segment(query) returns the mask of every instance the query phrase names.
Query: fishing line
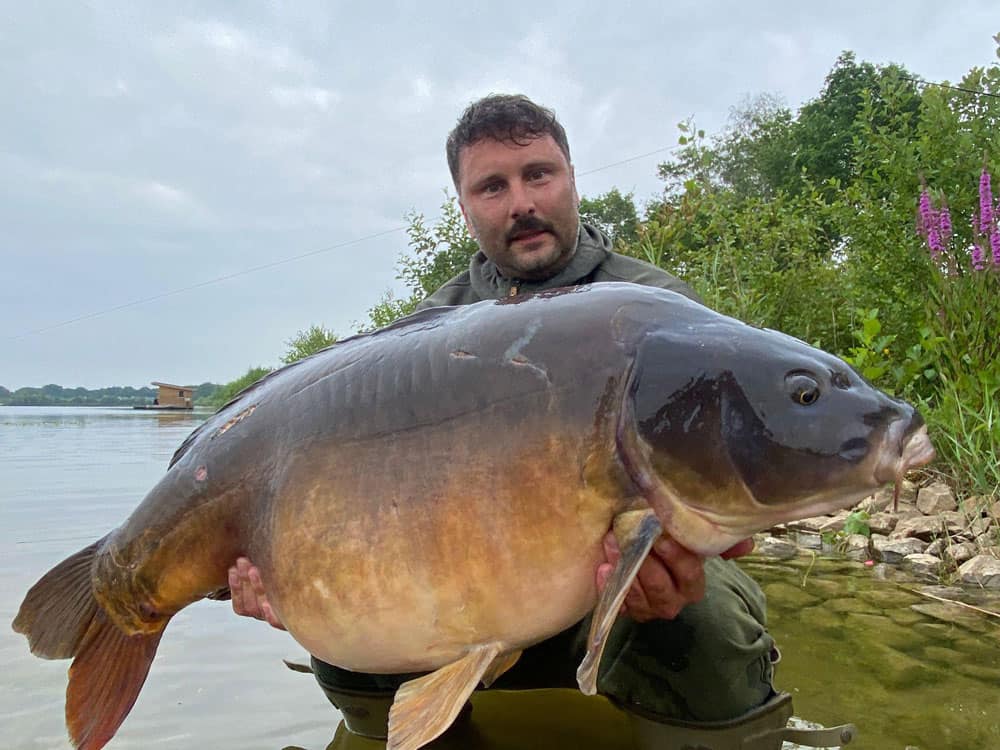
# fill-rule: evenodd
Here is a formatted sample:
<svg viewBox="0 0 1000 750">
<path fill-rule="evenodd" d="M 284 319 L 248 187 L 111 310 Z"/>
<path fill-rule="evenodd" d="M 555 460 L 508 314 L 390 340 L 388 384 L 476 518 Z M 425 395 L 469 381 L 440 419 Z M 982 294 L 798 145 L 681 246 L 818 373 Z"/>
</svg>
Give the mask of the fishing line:
<svg viewBox="0 0 1000 750">
<path fill-rule="evenodd" d="M 12 336 L 8 336 L 3 339 L 11 342 L 73 324 L 155 301 L 236 278 L 319 255 L 381 237 L 406 231 L 407 226 L 401 226 L 385 230 L 263 264 L 257 265 L 192 284 L 98 310 L 52 324 L 34 329 Z M 679 146 L 664 147 L 576 174 L 579 178 L 667 151 L 676 150 Z M 438 216 L 430 221 L 434 222 L 442 218 Z"/>
<path fill-rule="evenodd" d="M 14 341 L 133 307 L 156 301 L 190 291 L 301 260 L 381 237 L 405 231 L 408 227 L 400 226 L 274 261 L 250 267 L 192 284 L 95 311 L 49 325 L 30 330 L 17 335 L 4 337 L 5 341 Z M 659 148 L 592 169 L 576 173 L 576 177 L 583 177 L 658 154 L 679 149 L 678 145 Z M 923 86 L 934 86 L 992 98 L 1000 98 L 998 94 L 929 81 L 909 76 L 901 76 L 902 79 Z"/>
<path fill-rule="evenodd" d="M 994 98 L 1000 98 L 1000 94 L 996 94 L 989 92 L 971 89 L 963 87 L 940 83 L 927 81 L 918 78 L 905 76 L 901 76 L 901 78 L 923 86 L 932 86 L 959 91 L 976 95 Z"/>
</svg>

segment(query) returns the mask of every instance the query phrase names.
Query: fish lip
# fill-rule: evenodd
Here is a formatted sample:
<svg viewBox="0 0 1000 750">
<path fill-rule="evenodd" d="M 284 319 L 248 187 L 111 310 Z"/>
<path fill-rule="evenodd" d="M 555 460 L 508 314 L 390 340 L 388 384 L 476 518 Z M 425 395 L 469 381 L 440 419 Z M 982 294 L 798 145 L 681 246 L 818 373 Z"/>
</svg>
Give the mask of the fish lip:
<svg viewBox="0 0 1000 750">
<path fill-rule="evenodd" d="M 934 459 L 936 452 L 928 436 L 926 424 L 919 418 L 915 420 L 897 420 L 891 423 L 887 431 L 884 444 L 889 447 L 887 454 L 875 466 L 874 477 L 879 484 L 900 481 L 905 473 L 911 469 L 926 465 Z M 895 445 L 899 445 L 898 451 L 890 449 Z"/>
</svg>

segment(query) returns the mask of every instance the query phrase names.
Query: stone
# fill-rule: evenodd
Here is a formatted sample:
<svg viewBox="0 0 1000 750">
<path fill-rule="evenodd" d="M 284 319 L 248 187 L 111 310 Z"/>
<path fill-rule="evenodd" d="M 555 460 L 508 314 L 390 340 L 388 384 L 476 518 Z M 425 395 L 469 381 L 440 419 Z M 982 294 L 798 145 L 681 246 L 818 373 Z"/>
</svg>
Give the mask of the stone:
<svg viewBox="0 0 1000 750">
<path fill-rule="evenodd" d="M 851 596 L 832 599 L 826 601 L 825 606 L 829 611 L 841 614 L 853 613 L 856 614 L 878 614 L 878 611 L 868 602 L 860 598 Z"/>
<path fill-rule="evenodd" d="M 801 547 L 813 550 L 821 550 L 823 546 L 822 537 L 818 532 L 789 528 L 789 534 L 788 538 Z"/>
<path fill-rule="evenodd" d="M 824 525 L 830 521 L 830 516 L 817 516 L 793 521 L 786 524 L 789 531 L 796 531 L 819 532 Z"/>
<path fill-rule="evenodd" d="M 802 586 L 782 581 L 778 581 L 764 584 L 762 589 L 766 596 L 772 608 L 794 612 L 819 603 L 822 598 L 806 591 Z"/>
<path fill-rule="evenodd" d="M 858 510 L 873 514 L 891 507 L 893 500 L 893 491 L 891 487 L 885 487 L 880 489 L 872 495 L 864 499 L 856 506 Z"/>
<path fill-rule="evenodd" d="M 911 605 L 911 609 L 935 620 L 939 621 L 938 624 L 946 623 L 950 626 L 958 625 L 976 633 L 982 633 L 993 627 L 991 623 L 987 623 L 984 616 L 957 604 L 942 602 L 929 602 L 931 603 Z M 946 640 L 952 636 L 947 635 L 941 640 Z"/>
<path fill-rule="evenodd" d="M 959 501 L 959 510 L 970 520 L 987 514 L 987 497 L 979 495 L 973 495 L 965 498 Z"/>
<path fill-rule="evenodd" d="M 755 550 L 758 554 L 772 558 L 783 559 L 787 559 L 794 558 L 798 553 L 798 547 L 792 542 L 786 539 L 782 539 L 772 536 L 764 536 L 763 538 L 755 540 Z"/>
<path fill-rule="evenodd" d="M 959 567 L 958 574 L 961 581 L 965 583 L 977 585 L 990 589 L 1000 589 L 1000 559 L 988 554 L 979 554 L 964 563 Z"/>
<path fill-rule="evenodd" d="M 890 610 L 887 616 L 896 624 L 903 627 L 911 627 L 920 624 L 924 624 L 924 619 L 922 615 L 916 612 L 906 609 Z"/>
<path fill-rule="evenodd" d="M 843 554 L 850 559 L 861 561 L 865 561 L 870 559 L 870 540 L 868 536 L 861 534 L 850 534 L 843 540 Z"/>
<path fill-rule="evenodd" d="M 951 558 L 955 563 L 960 564 L 966 562 L 976 555 L 979 551 L 978 546 L 974 543 L 969 541 L 950 545 L 945 551 L 945 554 Z"/>
<path fill-rule="evenodd" d="M 850 511 L 846 510 L 842 510 L 832 517 L 826 518 L 824 523 L 820 524 L 818 530 L 821 534 L 826 533 L 835 533 L 843 530 Z"/>
<path fill-rule="evenodd" d="M 942 561 L 938 558 L 925 553 L 918 553 L 905 556 L 902 561 L 902 566 L 910 571 L 918 577 L 930 580 L 936 580 L 942 569 Z"/>
<path fill-rule="evenodd" d="M 918 538 L 924 541 L 929 542 L 936 538 L 950 534 L 956 534 L 963 529 L 963 524 L 953 516 L 949 517 L 943 513 L 939 514 L 909 518 L 898 521 L 893 531 L 889 536 L 890 539 L 899 539 L 911 537 Z"/>
<path fill-rule="evenodd" d="M 968 527 L 968 532 L 973 538 L 977 538 L 989 532 L 989 531 L 993 524 L 992 519 L 985 517 L 981 517 L 973 520 Z"/>
<path fill-rule="evenodd" d="M 996 523 L 1000 523 L 1000 499 L 992 504 L 989 510 L 989 514 L 998 522 Z"/>
<path fill-rule="evenodd" d="M 879 512 L 870 516 L 868 520 L 868 524 L 870 531 L 874 534 L 876 533 L 884 535 L 888 535 L 895 527 L 898 521 L 897 515 L 887 512 Z"/>
<path fill-rule="evenodd" d="M 917 509 L 926 515 L 931 515 L 946 511 L 953 511 L 959 508 L 953 492 L 944 482 L 936 481 L 918 491 L 916 502 Z"/>
<path fill-rule="evenodd" d="M 901 563 L 904 557 L 911 554 L 923 553 L 927 545 L 921 540 L 913 538 L 883 541 L 873 536 L 873 544 L 876 558 L 888 563 L 895 564 Z"/>
<path fill-rule="evenodd" d="M 869 602 L 879 610 L 889 613 L 893 610 L 900 610 L 913 604 L 922 602 L 924 599 L 906 590 L 893 586 L 878 586 L 867 590 L 858 591 L 857 596 Z"/>
<path fill-rule="evenodd" d="M 945 539 L 939 538 L 932 541 L 925 550 L 924 554 L 932 555 L 939 558 L 943 558 L 945 556 L 947 548 L 947 540 Z"/>
<path fill-rule="evenodd" d="M 1000 684 L 1000 669 L 990 667 L 985 665 L 973 663 L 960 663 L 954 666 L 955 670 L 960 674 L 970 677 L 986 684 L 991 684 L 995 685 Z"/>
</svg>

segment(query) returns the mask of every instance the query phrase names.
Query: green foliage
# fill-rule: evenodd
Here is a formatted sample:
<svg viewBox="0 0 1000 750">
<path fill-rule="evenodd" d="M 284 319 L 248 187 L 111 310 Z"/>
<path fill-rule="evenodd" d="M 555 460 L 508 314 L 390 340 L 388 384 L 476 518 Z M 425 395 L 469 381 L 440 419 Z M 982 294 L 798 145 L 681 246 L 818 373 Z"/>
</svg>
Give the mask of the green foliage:
<svg viewBox="0 0 1000 750">
<path fill-rule="evenodd" d="M 244 375 L 219 387 L 206 402 L 208 405 L 218 408 L 229 402 L 240 392 L 271 372 L 271 368 L 259 366 L 257 367 L 250 367 Z"/>
<path fill-rule="evenodd" d="M 771 200 L 752 198 L 744 199 L 727 190 L 705 187 L 696 181 L 680 195 L 653 206 L 638 233 L 638 241 L 623 251 L 667 269 L 688 280 L 711 307 L 751 323 L 771 327 L 836 350 L 842 334 L 840 311 L 850 308 L 833 259 L 834 248 L 824 224 L 829 210 L 815 190 L 793 196 L 781 193 Z"/>
<path fill-rule="evenodd" d="M 368 311 L 368 323 L 360 326 L 362 331 L 380 328 L 411 312 L 420 301 L 455 276 L 468 269 L 471 258 L 479 248 L 469 233 L 456 200 L 446 190 L 440 216 L 429 226 L 423 214 L 412 212 L 406 215 L 409 252 L 401 255 L 398 261 L 399 277 L 405 284 L 410 295 L 404 299 L 397 299 L 390 293 L 386 293 L 378 303 Z"/>
<path fill-rule="evenodd" d="M 151 403 L 157 394 L 157 388 L 110 387 L 98 389 L 86 389 L 81 387 L 67 388 L 54 384 L 49 384 L 41 387 L 25 387 L 0 393 L 0 404 L 12 406 L 131 406 Z"/>
<path fill-rule="evenodd" d="M 870 537 L 872 532 L 869 525 L 870 515 L 866 512 L 861 510 L 857 510 L 850 513 L 845 520 L 843 531 L 845 535 L 859 534 Z"/>
<path fill-rule="evenodd" d="M 630 243 L 635 241 L 637 237 L 638 215 L 632 193 L 622 194 L 616 187 L 604 194 L 593 199 L 585 197 L 581 199 L 579 209 L 581 220 L 599 228 L 616 244 Z"/>
<path fill-rule="evenodd" d="M 289 364 L 311 355 L 334 344 L 337 340 L 336 334 L 321 325 L 312 325 L 308 329 L 298 331 L 296 335 L 286 341 L 287 349 L 285 353 L 281 358 L 282 363 Z"/>
<path fill-rule="evenodd" d="M 209 382 L 204 382 L 196 387 L 194 394 L 194 401 L 196 405 L 207 404 L 214 394 L 221 386 L 217 384 Z"/>
<path fill-rule="evenodd" d="M 926 410 L 929 431 L 933 436 L 938 455 L 938 467 L 951 477 L 958 490 L 964 494 L 992 496 L 1000 500 L 1000 430 L 1000 377 L 995 366 L 990 372 L 981 373 L 979 377 L 958 383 L 945 376 L 936 404 Z"/>
<path fill-rule="evenodd" d="M 835 199 L 838 186 L 850 184 L 858 175 L 855 166 L 856 150 L 864 138 L 863 130 L 885 128 L 894 133 L 910 133 L 920 102 L 920 97 L 908 71 L 896 65 L 878 66 L 865 62 L 857 63 L 853 52 L 843 52 L 827 77 L 821 95 L 803 106 L 794 125 L 794 134 L 791 139 L 796 166 L 816 183 L 826 186 L 826 198 Z M 883 99 L 883 93 L 893 93 L 891 100 Z"/>
<path fill-rule="evenodd" d="M 753 98 L 748 98 L 739 106 L 731 109 L 728 128 L 716 141 L 716 170 L 719 181 L 741 198 L 759 197 L 771 198 L 782 191 L 796 194 L 803 187 L 801 174 L 794 158 L 788 158 L 794 153 L 793 114 L 779 97 L 764 94 Z"/>
<path fill-rule="evenodd" d="M 681 150 L 659 170 L 666 184 L 663 199 L 650 209 L 629 252 L 682 275 L 717 309 L 756 324 L 782 329 L 844 356 L 866 377 L 888 391 L 922 404 L 939 451 L 938 465 L 957 487 L 986 494 L 999 494 L 997 395 L 1000 385 L 1000 269 L 974 273 L 967 252 L 974 239 L 968 220 L 977 208 L 977 178 L 984 164 L 997 177 L 1000 169 L 1000 65 L 972 69 L 960 82 L 961 87 L 990 97 L 936 86 L 919 87 L 904 68 L 859 62 L 847 52 L 838 59 L 820 94 L 793 117 L 773 98 L 750 100 L 735 110 L 724 133 L 710 139 L 687 123 L 682 125 Z M 955 231 L 948 251 L 934 259 L 916 228 L 917 199 L 923 184 L 950 207 Z"/>
<path fill-rule="evenodd" d="M 469 233 L 457 202 L 446 191 L 440 215 L 432 225 L 428 226 L 422 214 L 412 212 L 406 217 L 409 224 L 407 229 L 408 245 L 412 254 L 401 256 L 399 278 L 404 282 L 411 293 L 423 299 L 457 274 L 468 269 L 470 260 L 479 247 Z"/>
<path fill-rule="evenodd" d="M 878 317 L 878 308 L 867 311 L 857 310 L 862 326 L 853 332 L 857 345 L 849 348 L 849 353 L 842 357 L 865 378 L 873 383 L 886 387 L 882 381 L 885 374 L 891 370 L 892 362 L 889 347 L 896 337 L 892 335 L 881 334 L 882 327 Z"/>
</svg>

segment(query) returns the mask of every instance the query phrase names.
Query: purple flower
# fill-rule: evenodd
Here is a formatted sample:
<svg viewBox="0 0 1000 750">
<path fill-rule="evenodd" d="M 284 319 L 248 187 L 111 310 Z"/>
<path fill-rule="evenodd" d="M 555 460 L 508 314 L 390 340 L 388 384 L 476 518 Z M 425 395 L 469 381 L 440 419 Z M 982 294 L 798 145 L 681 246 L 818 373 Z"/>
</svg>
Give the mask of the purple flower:
<svg viewBox="0 0 1000 750">
<path fill-rule="evenodd" d="M 934 225 L 934 212 L 931 203 L 930 193 L 925 187 L 920 194 L 918 207 L 920 222 L 919 231 L 922 236 L 927 237 Z"/>
<path fill-rule="evenodd" d="M 976 271 L 982 271 L 985 267 L 985 262 L 983 249 L 978 244 L 974 244 L 971 253 L 971 257 L 970 259 L 972 268 Z"/>
<path fill-rule="evenodd" d="M 941 236 L 937 227 L 931 226 L 927 234 L 927 242 L 932 260 L 933 259 L 937 259 L 944 250 Z"/>
<path fill-rule="evenodd" d="M 990 235 L 990 245 L 992 253 L 992 259 L 994 266 L 1000 266 L 1000 231 L 995 225 Z"/>
<path fill-rule="evenodd" d="M 985 166 L 980 176 L 979 193 L 980 199 L 979 230 L 981 234 L 985 236 L 989 234 L 993 224 L 993 199 L 991 187 L 991 177 Z"/>
<path fill-rule="evenodd" d="M 940 236 L 943 244 L 947 244 L 952 235 L 952 226 L 949 209 L 946 205 L 942 205 L 938 216 L 939 220 L 938 224 Z"/>
</svg>

